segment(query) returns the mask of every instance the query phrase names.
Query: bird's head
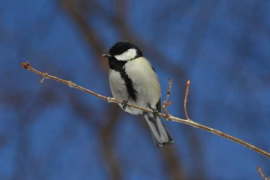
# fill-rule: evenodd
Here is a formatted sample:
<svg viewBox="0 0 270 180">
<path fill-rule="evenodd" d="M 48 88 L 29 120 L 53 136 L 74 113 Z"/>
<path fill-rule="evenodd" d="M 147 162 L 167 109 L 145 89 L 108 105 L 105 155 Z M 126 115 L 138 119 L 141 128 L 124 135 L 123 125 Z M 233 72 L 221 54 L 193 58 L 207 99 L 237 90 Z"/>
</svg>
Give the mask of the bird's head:
<svg viewBox="0 0 270 180">
<path fill-rule="evenodd" d="M 113 58 L 119 61 L 129 61 L 139 57 L 143 56 L 143 55 L 139 48 L 135 45 L 129 42 L 125 41 L 120 41 L 122 42 L 118 42 L 112 46 L 107 54 L 103 54 L 102 56 L 111 59 L 109 58 Z"/>
</svg>

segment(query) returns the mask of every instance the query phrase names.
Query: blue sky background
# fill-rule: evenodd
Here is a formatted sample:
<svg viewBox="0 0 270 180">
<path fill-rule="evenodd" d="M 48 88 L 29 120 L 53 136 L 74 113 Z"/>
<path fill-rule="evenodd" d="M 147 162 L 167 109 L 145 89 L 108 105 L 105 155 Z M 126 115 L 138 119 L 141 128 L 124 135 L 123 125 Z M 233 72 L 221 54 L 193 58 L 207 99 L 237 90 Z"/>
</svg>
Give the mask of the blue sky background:
<svg viewBox="0 0 270 180">
<path fill-rule="evenodd" d="M 28 60 L 34 68 L 69 80 L 104 95 L 111 96 L 108 81 L 108 68 L 107 61 L 101 57 L 116 41 L 127 40 L 134 42 L 151 62 L 158 73 L 164 97 L 168 86 L 168 78 L 174 79 L 171 97 L 173 104 L 168 111 L 175 116 L 184 118 L 183 103 L 186 80 L 191 79 L 191 86 L 188 105 L 189 115 L 192 120 L 217 129 L 239 138 L 270 152 L 270 110 L 270 0 L 222 0 L 218 1 L 214 0 L 203 1 L 197 0 L 148 1 L 102 0 L 62 0 L 56 1 L 26 0 L 22 1 L 2 0 L 0 4 L 0 127 L 0 180 L 63 179 L 67 180 L 80 179 L 154 179 L 223 180 L 260 179 L 256 166 L 261 166 L 265 174 L 270 176 L 270 160 L 244 147 L 206 132 L 174 122 L 165 122 L 175 141 L 173 145 L 158 149 L 153 144 L 149 130 L 143 119 L 123 112 L 116 105 L 108 104 L 92 96 L 49 80 L 39 84 L 40 77 L 21 68 L 20 63 Z"/>
</svg>

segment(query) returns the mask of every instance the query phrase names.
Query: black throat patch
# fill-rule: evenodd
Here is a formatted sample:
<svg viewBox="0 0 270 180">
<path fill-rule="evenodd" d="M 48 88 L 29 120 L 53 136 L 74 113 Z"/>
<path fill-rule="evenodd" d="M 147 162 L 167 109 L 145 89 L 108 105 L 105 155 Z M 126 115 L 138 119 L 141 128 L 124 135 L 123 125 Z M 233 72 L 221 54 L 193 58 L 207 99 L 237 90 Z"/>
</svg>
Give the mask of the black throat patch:
<svg viewBox="0 0 270 180">
<path fill-rule="evenodd" d="M 120 73 L 121 77 L 125 82 L 126 87 L 128 92 L 129 97 L 127 98 L 130 98 L 136 102 L 137 98 L 137 91 L 134 89 L 132 80 L 130 78 L 127 74 L 125 70 L 124 69 L 124 65 L 128 62 L 126 61 L 119 61 L 114 58 L 109 58 L 109 67 L 113 70 L 118 71 Z"/>
</svg>

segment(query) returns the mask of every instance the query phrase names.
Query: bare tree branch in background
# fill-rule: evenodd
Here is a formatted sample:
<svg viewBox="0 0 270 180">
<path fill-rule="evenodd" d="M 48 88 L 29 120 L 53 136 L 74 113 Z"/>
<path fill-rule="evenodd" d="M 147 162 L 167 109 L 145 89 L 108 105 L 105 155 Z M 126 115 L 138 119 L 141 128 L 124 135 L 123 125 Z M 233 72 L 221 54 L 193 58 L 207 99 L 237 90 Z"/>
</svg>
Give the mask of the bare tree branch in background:
<svg viewBox="0 0 270 180">
<path fill-rule="evenodd" d="M 98 37 L 96 33 L 92 28 L 90 24 L 88 23 L 83 15 L 84 12 L 85 14 L 85 9 L 78 7 L 78 2 L 77 2 L 73 0 L 60 0 L 60 2 L 61 4 L 68 13 L 74 20 L 83 32 L 84 37 L 85 35 L 86 40 L 91 47 L 95 52 L 96 58 L 94 59 L 101 60 L 101 56 L 97 55 L 104 53 L 103 51 L 104 47 L 103 46 L 98 39 Z M 105 61 L 99 61 L 101 62 L 104 68 L 106 66 Z"/>
<path fill-rule="evenodd" d="M 99 64 L 101 63 L 104 70 L 107 65 L 106 61 L 102 61 L 100 56 L 98 55 L 103 53 L 104 46 L 103 48 L 103 46 L 98 39 L 97 33 L 94 30 L 91 26 L 91 24 L 87 23 L 85 16 L 86 11 L 85 6 L 80 6 L 79 1 L 67 0 L 60 0 L 60 2 L 61 6 L 65 9 L 67 13 L 81 29 L 86 40 L 91 49 L 91 51 L 94 50 L 94 54 L 96 57 L 95 59 L 101 61 L 96 61 L 98 65 Z M 101 141 L 102 141 L 101 145 L 103 146 L 104 154 L 105 156 L 103 157 L 107 162 L 111 174 L 109 175 L 113 178 L 111 179 L 119 180 L 122 178 L 121 175 L 121 171 L 120 169 L 121 165 L 116 160 L 117 158 L 115 153 L 114 152 L 113 147 L 111 141 L 110 142 L 108 138 L 113 136 L 114 131 L 114 127 L 111 123 L 115 123 L 121 118 L 116 118 L 119 116 L 110 116 L 110 123 L 105 125 L 104 127 L 99 127 L 99 129 L 101 133 Z M 119 109 L 111 108 L 110 106 L 109 112 L 114 112 L 115 114 L 119 114 Z M 82 2 L 85 3 L 87 2 Z"/>
<path fill-rule="evenodd" d="M 0 96 L 1 101 L 5 103 L 5 104 L 14 108 L 17 114 L 15 115 L 17 116 L 16 120 L 17 126 L 12 125 L 10 121 L 9 124 L 6 128 L 4 135 L 8 140 L 13 139 L 18 142 L 18 147 L 15 152 L 15 156 L 14 160 L 15 166 L 14 172 L 11 178 L 15 180 L 25 179 L 29 179 L 31 177 L 35 179 L 42 179 L 42 178 L 39 160 L 31 152 L 30 140 L 31 138 L 29 132 L 29 127 L 34 124 L 41 113 L 41 109 L 44 109 L 48 104 L 52 104 L 54 102 L 51 100 L 56 100 L 57 98 L 55 94 L 54 90 L 50 91 L 45 88 L 45 89 L 39 92 L 43 95 L 36 94 L 33 98 L 32 104 L 30 103 L 26 105 L 25 102 L 30 99 L 27 96 L 33 92 L 24 92 L 22 91 L 18 92 L 13 89 L 9 89 L 10 94 L 5 94 L 4 96 Z M 32 168 L 33 172 L 28 171 Z M 35 104 L 39 101 L 39 105 Z"/>
<path fill-rule="evenodd" d="M 205 131 L 210 132 L 216 135 L 227 139 L 244 146 L 256 152 L 265 156 L 266 157 L 270 158 L 270 153 L 269 153 L 246 142 L 242 140 L 222 132 L 216 129 L 211 128 L 207 126 L 197 123 L 189 119 L 183 119 L 175 117 L 169 114 L 158 113 L 158 116 L 161 117 L 166 118 L 168 121 L 172 121 L 177 122 L 191 126 Z M 71 81 L 64 80 L 59 78 L 55 76 L 50 75 L 47 73 L 43 73 L 31 67 L 31 65 L 27 62 L 25 63 L 21 63 L 21 64 L 24 68 L 37 74 L 43 77 L 41 81 L 42 83 L 44 79 L 51 79 L 64 84 L 70 87 L 72 87 L 85 92 L 89 94 L 93 95 L 109 103 L 113 103 L 120 104 L 122 103 L 122 101 L 114 98 L 104 96 L 85 88 L 76 84 Z M 153 110 L 135 105 L 128 103 L 127 104 L 128 106 L 134 108 L 142 110 L 149 113 L 154 113 Z M 189 87 L 188 85 L 187 89 L 187 91 Z M 188 93 L 186 93 L 187 97 Z"/>
<path fill-rule="evenodd" d="M 124 178 L 122 178 L 121 169 L 121 164 L 119 158 L 118 159 L 115 152 L 114 154 L 113 147 L 114 143 L 110 143 L 113 142 L 113 135 L 116 129 L 117 123 L 119 121 L 120 117 L 120 111 L 117 111 L 118 107 L 116 106 L 112 106 L 114 107 L 110 108 L 107 115 L 109 115 L 106 117 L 110 117 L 110 120 L 107 125 L 100 128 L 100 135 L 102 143 L 103 148 L 102 149 L 104 157 L 107 161 L 108 164 L 110 168 L 110 175 L 111 179 L 116 180 L 120 180 Z"/>
</svg>

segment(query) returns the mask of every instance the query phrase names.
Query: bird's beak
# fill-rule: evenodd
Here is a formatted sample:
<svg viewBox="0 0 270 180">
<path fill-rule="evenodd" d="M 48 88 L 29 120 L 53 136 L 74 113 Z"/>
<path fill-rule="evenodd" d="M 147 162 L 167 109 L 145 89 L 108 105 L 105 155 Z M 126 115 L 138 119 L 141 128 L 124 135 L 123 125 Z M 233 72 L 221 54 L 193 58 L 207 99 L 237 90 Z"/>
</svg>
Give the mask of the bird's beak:
<svg viewBox="0 0 270 180">
<path fill-rule="evenodd" d="M 112 57 L 112 55 L 108 53 L 109 54 L 103 54 L 102 57 L 104 57 L 108 58 Z"/>
</svg>

